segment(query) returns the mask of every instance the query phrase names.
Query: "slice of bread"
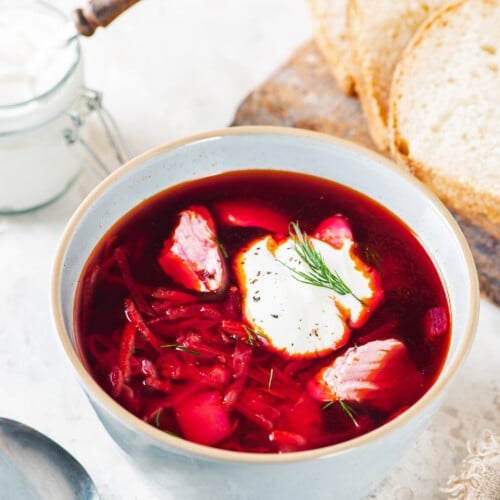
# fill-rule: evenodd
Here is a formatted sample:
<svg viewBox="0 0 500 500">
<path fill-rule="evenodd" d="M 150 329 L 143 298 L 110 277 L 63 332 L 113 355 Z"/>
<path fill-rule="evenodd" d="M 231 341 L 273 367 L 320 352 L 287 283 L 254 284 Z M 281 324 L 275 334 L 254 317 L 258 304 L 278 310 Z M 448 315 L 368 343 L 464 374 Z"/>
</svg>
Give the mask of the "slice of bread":
<svg viewBox="0 0 500 500">
<path fill-rule="evenodd" d="M 238 108 L 232 125 L 283 125 L 320 131 L 344 138 L 375 150 L 376 148 L 372 141 L 359 104 L 359 100 L 347 96 L 340 90 L 315 42 L 310 40 L 294 52 L 289 59 L 248 95 Z M 471 248 L 478 271 L 482 293 L 500 306 L 500 238 L 495 238 L 492 234 L 470 220 L 466 215 L 452 211 Z"/>
<path fill-rule="evenodd" d="M 418 28 L 431 12 L 445 4 L 447 0 L 349 0 L 347 11 L 348 32 L 354 61 L 356 86 L 372 137 L 379 148 L 383 151 L 388 151 L 389 145 L 387 127 L 388 103 L 393 71 L 403 51 Z"/>
<path fill-rule="evenodd" d="M 328 63 L 334 77 L 339 87 L 349 96 L 355 95 L 355 88 L 354 71 L 351 51 L 347 35 L 347 23 L 346 12 L 348 0 L 309 0 L 309 5 L 311 13 L 314 31 L 314 37 L 318 47 L 324 58 Z"/>
<path fill-rule="evenodd" d="M 465 216 L 500 239 L 500 0 L 460 0 L 444 7 L 431 16 L 417 33 L 406 50 L 396 69 L 391 91 L 389 124 L 391 151 L 397 161 L 407 166 L 422 180 L 452 209 Z"/>
</svg>

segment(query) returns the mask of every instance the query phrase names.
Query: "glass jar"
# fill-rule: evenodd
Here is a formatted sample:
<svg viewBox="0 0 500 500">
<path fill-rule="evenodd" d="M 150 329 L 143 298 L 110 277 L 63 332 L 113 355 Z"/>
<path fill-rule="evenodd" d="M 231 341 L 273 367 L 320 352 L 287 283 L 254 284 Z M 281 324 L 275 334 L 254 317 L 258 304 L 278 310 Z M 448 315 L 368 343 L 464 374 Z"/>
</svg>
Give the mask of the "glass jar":
<svg viewBox="0 0 500 500">
<path fill-rule="evenodd" d="M 38 66 L 33 66 L 33 51 L 39 50 L 45 42 L 45 38 L 52 36 L 69 24 L 66 16 L 52 6 L 40 0 L 0 0 L 0 213 L 14 213 L 30 210 L 44 205 L 54 200 L 64 193 L 77 178 L 83 167 L 90 169 L 100 177 L 104 177 L 110 170 L 94 149 L 88 140 L 84 139 L 86 125 L 93 114 L 102 127 L 107 141 L 107 147 L 112 149 L 117 163 L 124 163 L 127 154 L 125 145 L 113 119 L 103 107 L 101 94 L 85 87 L 82 55 L 78 37 L 63 47 L 51 48 L 52 52 L 38 59 Z M 8 67 L 10 62 L 18 65 Z"/>
</svg>

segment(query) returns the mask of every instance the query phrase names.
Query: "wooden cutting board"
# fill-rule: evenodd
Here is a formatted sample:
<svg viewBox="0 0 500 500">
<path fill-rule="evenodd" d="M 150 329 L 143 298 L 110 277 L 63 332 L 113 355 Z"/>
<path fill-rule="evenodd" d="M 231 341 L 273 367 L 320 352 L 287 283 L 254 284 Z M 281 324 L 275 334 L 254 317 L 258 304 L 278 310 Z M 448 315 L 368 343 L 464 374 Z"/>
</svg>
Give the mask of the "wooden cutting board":
<svg viewBox="0 0 500 500">
<path fill-rule="evenodd" d="M 262 84 L 251 92 L 237 109 L 233 125 L 277 125 L 309 129 L 331 134 L 357 143 L 375 150 L 376 148 L 370 137 L 358 100 L 347 97 L 337 86 L 328 66 L 313 41 L 309 41 L 299 48 L 286 63 L 282 66 Z M 474 224 L 461 214 L 453 213 L 469 243 L 477 266 L 481 290 L 485 296 L 500 306 L 500 240 L 484 229 Z"/>
</svg>

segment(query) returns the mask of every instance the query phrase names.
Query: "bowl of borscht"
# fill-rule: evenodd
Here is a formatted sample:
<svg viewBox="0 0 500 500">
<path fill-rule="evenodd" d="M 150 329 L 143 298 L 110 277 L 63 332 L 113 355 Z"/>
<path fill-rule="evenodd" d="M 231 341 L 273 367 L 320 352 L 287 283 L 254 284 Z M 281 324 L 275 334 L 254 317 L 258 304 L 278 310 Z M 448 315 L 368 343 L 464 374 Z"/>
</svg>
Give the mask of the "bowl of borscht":
<svg viewBox="0 0 500 500">
<path fill-rule="evenodd" d="M 157 487 L 182 484 L 186 498 L 361 498 L 369 493 L 420 434 L 442 403 L 448 388 L 471 346 L 477 321 L 479 293 L 473 259 L 461 231 L 442 203 L 413 176 L 379 155 L 330 136 L 302 130 L 274 127 L 238 127 L 207 133 L 168 144 L 135 158 L 102 181 L 83 201 L 67 225 L 57 251 L 52 278 L 52 313 L 63 351 L 103 425 L 115 441 Z"/>
</svg>

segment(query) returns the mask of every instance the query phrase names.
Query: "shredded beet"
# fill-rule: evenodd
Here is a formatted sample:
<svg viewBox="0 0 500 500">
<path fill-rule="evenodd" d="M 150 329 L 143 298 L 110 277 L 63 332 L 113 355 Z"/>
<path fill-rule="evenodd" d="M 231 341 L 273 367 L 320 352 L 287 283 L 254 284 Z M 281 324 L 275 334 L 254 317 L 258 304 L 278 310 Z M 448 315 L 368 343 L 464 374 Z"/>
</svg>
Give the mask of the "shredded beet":
<svg viewBox="0 0 500 500">
<path fill-rule="evenodd" d="M 160 342 L 150 329 L 146 324 L 140 313 L 131 299 L 126 299 L 125 304 L 125 313 L 127 318 L 130 322 L 144 337 L 157 351 L 160 351 Z"/>
<path fill-rule="evenodd" d="M 131 360 L 135 346 L 136 326 L 132 323 L 127 323 L 123 330 L 122 337 L 120 341 L 119 352 L 119 367 L 122 377 L 124 381 L 128 382 L 131 374 Z"/>
<path fill-rule="evenodd" d="M 444 334 L 448 331 L 449 325 L 448 317 L 447 312 L 445 308 L 441 306 L 428 309 L 424 315 L 423 321 L 424 333 L 426 339 L 431 340 Z"/>
<path fill-rule="evenodd" d="M 143 290 L 141 287 L 133 277 L 124 248 L 122 247 L 117 247 L 114 253 L 115 261 L 119 268 L 125 285 L 135 302 L 144 313 L 148 314 L 152 313 L 151 307 L 145 299 L 143 295 Z"/>
</svg>

